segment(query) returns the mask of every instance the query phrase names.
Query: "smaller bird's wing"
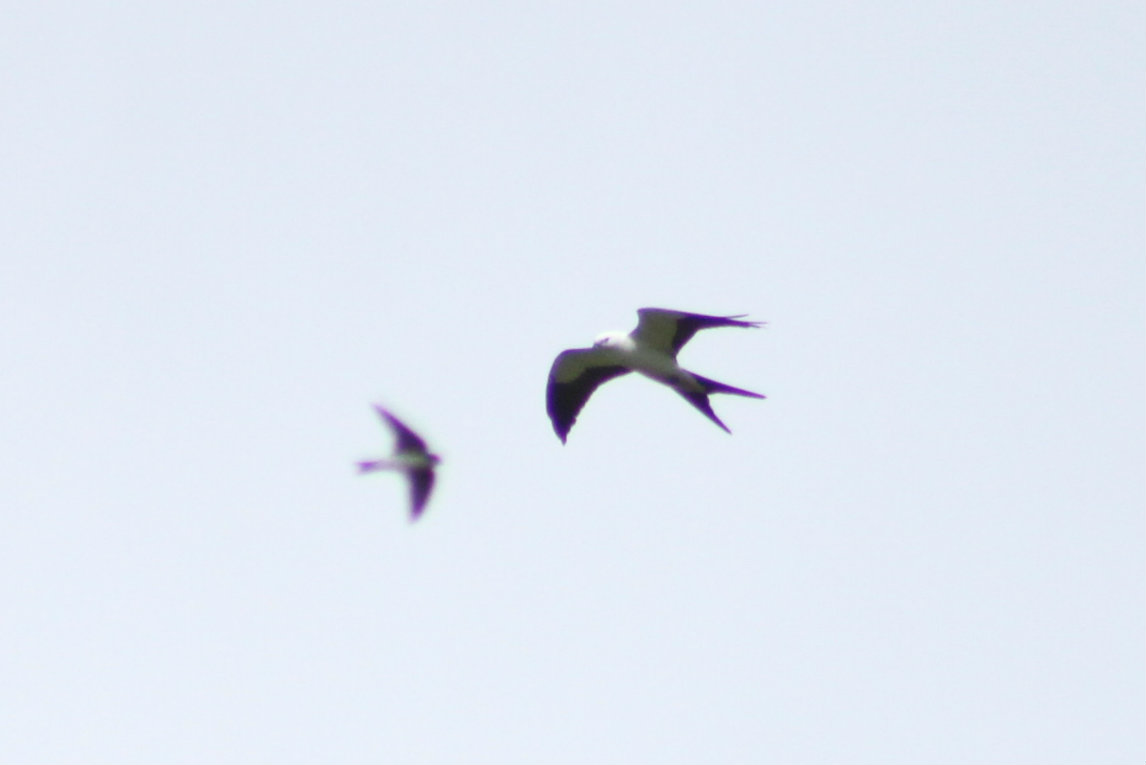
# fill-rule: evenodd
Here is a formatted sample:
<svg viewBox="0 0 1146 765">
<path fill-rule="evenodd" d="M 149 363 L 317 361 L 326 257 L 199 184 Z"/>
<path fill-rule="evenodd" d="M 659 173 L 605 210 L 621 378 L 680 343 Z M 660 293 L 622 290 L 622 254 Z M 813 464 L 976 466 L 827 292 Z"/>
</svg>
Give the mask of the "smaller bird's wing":
<svg viewBox="0 0 1146 765">
<path fill-rule="evenodd" d="M 551 368 L 547 389 L 547 410 L 554 429 L 561 441 L 565 442 L 569 431 L 575 422 L 580 411 L 596 388 L 605 382 L 629 372 L 628 368 L 605 360 L 604 355 L 594 348 L 566 350 L 557 356 Z"/>
<path fill-rule="evenodd" d="M 639 320 L 638 325 L 631 334 L 641 345 L 668 353 L 675 357 L 679 351 L 699 330 L 717 327 L 743 327 L 752 328 L 761 326 L 762 322 L 742 321 L 744 314 L 729 316 L 712 316 L 658 308 L 640 308 L 638 312 Z"/>
<path fill-rule="evenodd" d="M 410 522 L 416 521 L 422 513 L 432 491 L 435 479 L 435 474 L 433 468 L 427 467 L 407 471 L 407 477 L 409 481 L 411 506 L 410 507 Z"/>
<path fill-rule="evenodd" d="M 396 435 L 396 444 L 398 452 L 413 449 L 423 452 L 428 451 L 424 440 L 396 417 L 380 406 L 374 405 L 375 409 L 381 417 L 389 423 Z"/>
</svg>

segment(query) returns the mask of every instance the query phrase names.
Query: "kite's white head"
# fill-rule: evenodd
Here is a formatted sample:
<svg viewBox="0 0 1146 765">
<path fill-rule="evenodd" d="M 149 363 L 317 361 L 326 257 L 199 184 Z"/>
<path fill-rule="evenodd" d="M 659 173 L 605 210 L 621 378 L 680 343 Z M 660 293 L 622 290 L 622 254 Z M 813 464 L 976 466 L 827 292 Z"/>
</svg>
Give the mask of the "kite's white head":
<svg viewBox="0 0 1146 765">
<path fill-rule="evenodd" d="M 621 349 L 628 348 L 631 343 L 630 339 L 627 333 L 619 331 L 609 331 L 601 334 L 597 336 L 594 342 L 594 347 L 599 348 L 610 348 Z"/>
</svg>

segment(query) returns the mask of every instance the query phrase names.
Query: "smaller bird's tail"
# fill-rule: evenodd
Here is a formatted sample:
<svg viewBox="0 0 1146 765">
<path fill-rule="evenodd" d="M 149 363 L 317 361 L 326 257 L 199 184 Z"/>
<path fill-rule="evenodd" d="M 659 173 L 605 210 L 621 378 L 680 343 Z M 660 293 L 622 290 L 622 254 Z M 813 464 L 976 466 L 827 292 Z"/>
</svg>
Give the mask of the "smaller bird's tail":
<svg viewBox="0 0 1146 765">
<path fill-rule="evenodd" d="M 692 372 L 692 377 L 705 388 L 705 394 L 722 393 L 742 396 L 762 399 L 766 398 L 764 395 L 738 388 L 703 377 Z"/>
<path fill-rule="evenodd" d="M 371 460 L 369 461 L 360 461 L 356 463 L 359 473 L 366 473 L 381 470 L 385 470 L 393 466 L 388 460 Z"/>
</svg>

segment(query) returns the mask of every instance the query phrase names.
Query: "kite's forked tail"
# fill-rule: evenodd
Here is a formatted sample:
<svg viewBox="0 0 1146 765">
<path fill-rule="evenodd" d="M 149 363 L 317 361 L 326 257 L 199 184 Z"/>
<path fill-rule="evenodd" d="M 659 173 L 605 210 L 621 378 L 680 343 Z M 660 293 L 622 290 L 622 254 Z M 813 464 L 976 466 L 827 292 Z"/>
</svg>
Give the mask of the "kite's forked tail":
<svg viewBox="0 0 1146 765">
<path fill-rule="evenodd" d="M 738 388 L 703 377 L 692 372 L 693 378 L 704 387 L 706 394 L 717 393 L 722 393 L 762 399 L 766 398 L 764 395 Z"/>
<path fill-rule="evenodd" d="M 725 432 L 731 433 L 730 429 L 722 422 L 712 409 L 708 396 L 712 393 L 723 393 L 763 399 L 763 395 L 731 386 L 691 373 L 693 378 L 704 387 L 703 392 L 688 392 L 681 388 L 677 388 L 678 392 L 691 404 Z"/>
</svg>

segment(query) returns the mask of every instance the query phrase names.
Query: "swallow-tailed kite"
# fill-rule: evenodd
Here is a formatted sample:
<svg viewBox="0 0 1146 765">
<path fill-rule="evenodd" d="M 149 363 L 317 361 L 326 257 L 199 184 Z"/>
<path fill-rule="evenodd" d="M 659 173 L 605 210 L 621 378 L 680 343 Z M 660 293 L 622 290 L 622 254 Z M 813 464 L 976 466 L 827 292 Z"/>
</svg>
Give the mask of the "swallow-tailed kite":
<svg viewBox="0 0 1146 765">
<path fill-rule="evenodd" d="M 390 425 L 396 436 L 395 450 L 389 459 L 362 461 L 357 463 L 359 473 L 365 473 L 384 470 L 394 470 L 404 473 L 410 488 L 410 522 L 416 521 L 423 511 L 432 489 L 435 477 L 434 468 L 440 461 L 439 456 L 429 452 L 424 440 L 393 415 L 378 405 L 374 405 L 375 412 Z"/>
<path fill-rule="evenodd" d="M 606 381 L 634 371 L 671 387 L 724 431 L 731 432 L 712 410 L 708 397 L 712 393 L 724 393 L 763 399 L 762 395 L 714 381 L 683 369 L 676 361 L 677 352 L 700 330 L 717 327 L 759 328 L 761 322 L 741 321 L 742 316 L 713 316 L 656 308 L 638 309 L 638 326 L 631 333 L 616 331 L 599 334 L 591 348 L 566 350 L 558 355 L 550 370 L 547 392 L 547 410 L 555 431 L 563 443 L 583 406 L 596 388 Z"/>
</svg>

